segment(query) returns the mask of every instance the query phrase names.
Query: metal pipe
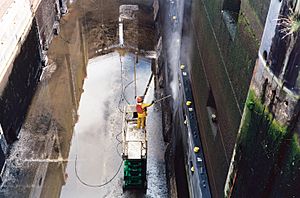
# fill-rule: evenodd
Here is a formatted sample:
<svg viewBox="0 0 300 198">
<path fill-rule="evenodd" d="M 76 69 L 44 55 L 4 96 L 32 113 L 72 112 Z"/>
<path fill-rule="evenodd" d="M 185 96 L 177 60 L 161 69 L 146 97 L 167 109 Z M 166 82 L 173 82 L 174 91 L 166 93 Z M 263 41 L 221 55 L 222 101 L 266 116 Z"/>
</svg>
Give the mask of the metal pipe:
<svg viewBox="0 0 300 198">
<path fill-rule="evenodd" d="M 150 86 L 151 80 L 152 82 L 153 74 L 152 72 L 151 75 L 147 84 L 145 91 L 143 95 L 145 97 Z"/>
</svg>

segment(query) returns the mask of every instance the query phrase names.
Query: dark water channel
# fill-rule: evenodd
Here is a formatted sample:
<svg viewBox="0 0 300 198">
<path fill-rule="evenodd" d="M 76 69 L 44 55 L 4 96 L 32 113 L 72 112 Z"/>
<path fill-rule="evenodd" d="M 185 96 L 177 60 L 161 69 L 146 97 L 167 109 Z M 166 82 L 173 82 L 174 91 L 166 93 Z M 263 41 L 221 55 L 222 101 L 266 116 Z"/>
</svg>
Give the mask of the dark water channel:
<svg viewBox="0 0 300 198">
<path fill-rule="evenodd" d="M 162 136 L 161 111 L 159 103 L 150 109 L 147 122 L 148 138 L 148 159 L 147 163 L 148 177 L 148 187 L 146 195 L 136 192 L 122 192 L 123 166 L 118 170 L 122 161 L 120 154 L 122 149 L 119 143 L 121 137 L 116 136 L 121 131 L 122 121 L 122 108 L 128 103 L 134 103 L 133 65 L 135 60 L 134 55 L 122 50 L 101 56 L 97 56 L 95 49 L 118 43 L 117 32 L 118 10 L 120 2 L 116 0 L 108 1 L 75 1 L 69 10 L 69 14 L 62 19 L 60 35 L 54 38 L 48 51 L 49 63 L 45 69 L 20 133 L 20 139 L 13 144 L 7 164 L 7 168 L 4 174 L 4 182 L 0 191 L 1 197 L 145 197 L 167 197 L 168 193 L 166 180 L 164 155 L 165 147 Z M 137 65 L 137 94 L 142 94 L 148 81 L 151 71 L 151 60 L 139 56 L 139 61 Z M 145 100 L 149 102 L 154 99 L 154 86 L 152 82 Z M 87 185 L 95 185 L 102 184 L 111 179 L 116 173 L 114 180 L 101 188 L 88 187 Z M 101 40 L 101 46 L 96 44 Z M 105 13 L 99 16 L 98 12 Z M 96 26 L 97 22 L 102 25 Z"/>
</svg>

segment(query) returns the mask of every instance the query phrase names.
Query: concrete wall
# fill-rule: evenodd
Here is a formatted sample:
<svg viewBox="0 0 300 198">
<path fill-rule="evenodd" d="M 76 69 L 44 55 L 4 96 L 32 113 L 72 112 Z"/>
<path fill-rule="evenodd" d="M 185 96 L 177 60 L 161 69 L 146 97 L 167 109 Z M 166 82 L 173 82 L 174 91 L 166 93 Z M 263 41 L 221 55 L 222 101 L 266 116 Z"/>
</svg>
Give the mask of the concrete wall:
<svg viewBox="0 0 300 198">
<path fill-rule="evenodd" d="M 61 14 L 66 13 L 66 0 L 18 0 L 14 1 L 7 1 L 1 9 L 0 25 L 2 29 L 0 33 L 0 95 L 0 121 L 5 138 L 0 140 L 5 142 L 0 144 L 5 152 L 6 150 L 3 146 L 6 142 L 11 143 L 18 139 L 18 135 L 38 82 L 42 71 L 42 66 L 45 66 L 45 61 L 47 46 L 51 41 L 53 37 L 54 29 L 58 28 L 58 24 Z"/>
<path fill-rule="evenodd" d="M 40 3 L 36 13 L 36 18 L 39 29 L 39 33 L 41 40 L 41 45 L 43 50 L 47 50 L 51 41 L 53 36 L 53 32 L 54 24 L 56 21 L 58 23 L 59 18 L 60 20 L 60 11 L 58 2 L 55 0 L 45 0 Z"/>
<path fill-rule="evenodd" d="M 19 0 L 10 3 L 0 20 L 0 24 L 3 29 L 0 34 L 1 43 L 0 54 L 0 83 L 1 105 L 2 116 L 0 122 L 8 142 L 11 142 L 17 139 L 18 132 L 35 88 L 41 72 L 41 63 L 45 57 L 47 47 L 53 37 L 54 29 L 58 27 L 58 22 L 62 13 L 66 11 L 66 1 L 50 0 L 46 0 L 42 1 L 38 0 Z"/>
<path fill-rule="evenodd" d="M 209 183 L 208 185 L 207 174 L 203 152 L 196 116 L 195 106 L 191 90 L 189 70 L 188 66 L 190 62 L 186 52 L 191 44 L 185 40 L 189 37 L 186 33 L 190 32 L 190 26 L 191 1 L 188 0 L 184 1 L 177 0 L 168 2 L 160 1 L 160 9 L 158 12 L 157 27 L 158 31 L 157 42 L 158 44 L 157 51 L 160 56 L 157 61 L 156 74 L 156 85 L 161 92 L 158 98 L 168 95 L 173 96 L 170 98 L 161 102 L 164 111 L 162 115 L 164 140 L 168 143 L 165 155 L 166 159 L 167 174 L 170 193 L 171 197 L 211 197 Z M 185 101 L 189 101 L 193 104 L 187 106 Z M 194 148 L 200 148 L 199 151 L 194 152 Z M 181 64 L 185 65 L 181 71 Z"/>
<path fill-rule="evenodd" d="M 31 27 L 32 19 L 33 21 L 33 16 L 30 1 L 19 0 L 11 3 L 10 5 L 4 13 L 0 20 L 0 24 L 3 30 L 0 33 L 1 46 L 0 51 L 0 94 L 6 85 L 9 76 L 12 69 L 12 63 L 14 59 L 19 52 L 21 46 L 25 40 L 28 33 Z"/>
<path fill-rule="evenodd" d="M 224 197 L 223 191 L 230 162 L 234 147 L 239 126 L 252 74 L 267 13 L 270 1 L 228 1 L 216 0 L 212 1 L 198 0 L 193 0 L 191 5 L 192 9 L 191 25 L 190 26 L 192 40 L 188 53 L 190 57 L 190 66 L 193 90 L 201 138 L 203 143 L 210 184 L 213 197 Z M 216 115 L 216 119 L 212 120 L 212 114 Z"/>
<path fill-rule="evenodd" d="M 187 185 L 184 161 L 184 157 L 183 148 L 180 135 L 180 126 L 176 125 L 175 121 L 179 122 L 178 120 L 174 120 L 172 113 L 172 109 L 173 103 L 172 99 L 161 101 L 162 108 L 164 111 L 162 112 L 163 136 L 167 146 L 166 150 L 165 155 L 167 178 L 169 193 L 172 197 L 184 197 L 187 193 Z M 167 41 L 167 38 L 170 38 L 169 31 L 170 24 L 169 19 L 169 4 L 164 1 L 159 1 L 159 7 L 158 15 L 156 21 L 156 27 L 157 33 L 156 37 L 157 45 L 158 58 L 156 62 L 155 72 L 156 76 L 155 80 L 156 88 L 161 93 L 157 95 L 157 99 L 171 94 L 170 81 L 171 83 L 171 71 L 169 67 L 169 59 L 168 49 L 172 48 L 170 47 Z M 176 175 L 178 178 L 179 174 L 181 179 L 180 185 L 176 180 Z M 181 187 L 178 190 L 178 186 Z M 181 97 L 179 103 L 182 99 Z"/>
<path fill-rule="evenodd" d="M 28 105 L 29 105 L 40 75 L 42 69 L 41 64 L 39 41 L 36 23 L 34 22 L 31 29 L 25 41 L 22 46 L 18 55 L 14 60 L 12 65 L 12 69 L 5 87 L 1 94 L 0 105 L 1 109 L 0 118 L 1 124 L 7 141 L 11 143 L 16 140 L 22 123 L 26 113 Z"/>
</svg>

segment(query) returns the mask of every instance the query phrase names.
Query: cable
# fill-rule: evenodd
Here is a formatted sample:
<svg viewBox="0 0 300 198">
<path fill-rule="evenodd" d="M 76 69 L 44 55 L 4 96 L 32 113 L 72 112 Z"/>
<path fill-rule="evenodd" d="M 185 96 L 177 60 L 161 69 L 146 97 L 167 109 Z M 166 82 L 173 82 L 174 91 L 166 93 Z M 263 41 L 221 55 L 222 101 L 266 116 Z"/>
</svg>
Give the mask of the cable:
<svg viewBox="0 0 300 198">
<path fill-rule="evenodd" d="M 96 185 L 97 184 L 89 184 L 81 179 L 78 173 L 77 168 L 77 155 L 76 153 L 75 162 L 75 173 L 78 180 L 84 185 L 89 187 L 98 188 L 102 187 L 108 184 L 114 180 L 114 179 L 118 174 L 120 170 L 123 163 L 123 161 L 121 161 L 120 165 L 117 171 L 113 176 L 111 179 L 106 182 L 105 183 Z M 122 156 L 119 151 L 118 149 L 119 145 L 120 145 L 124 142 L 120 140 L 119 141 L 118 137 L 122 132 L 123 131 L 119 132 L 119 133 L 115 135 L 115 139 L 119 142 L 118 143 L 116 147 L 116 150 L 119 156 L 122 158 Z"/>
<path fill-rule="evenodd" d="M 133 83 L 135 81 L 133 80 L 127 84 L 124 88 L 124 93 L 125 91 L 129 85 Z"/>
<path fill-rule="evenodd" d="M 128 86 L 134 82 L 134 80 L 133 80 L 127 84 L 124 88 L 122 94 L 124 99 L 127 103 L 129 105 L 130 104 L 125 95 L 125 92 Z"/>
<path fill-rule="evenodd" d="M 122 94 L 124 99 L 129 106 L 130 104 L 130 103 L 127 99 L 123 90 Z"/>
<path fill-rule="evenodd" d="M 122 156 L 119 151 L 118 148 L 118 146 L 122 144 L 122 142 L 119 142 L 116 147 L 116 150 L 119 156 L 122 158 Z"/>
<path fill-rule="evenodd" d="M 122 98 L 122 94 L 120 97 L 120 99 L 118 105 L 118 110 L 122 113 L 124 113 L 123 109 L 122 111 L 120 107 L 121 101 L 123 101 Z"/>
<path fill-rule="evenodd" d="M 122 90 L 119 101 L 118 106 L 119 111 L 123 113 L 124 113 L 122 109 L 121 111 L 120 105 L 122 101 L 123 102 L 125 100 L 127 104 L 130 104 L 125 95 L 125 92 L 129 85 L 133 83 L 135 81 L 133 80 L 130 82 L 123 88 L 123 78 L 122 73 L 123 69 L 121 68 L 123 68 L 123 64 L 120 58 L 121 70 L 121 82 Z"/>
<path fill-rule="evenodd" d="M 84 185 L 88 187 L 97 188 L 103 187 L 105 186 L 114 180 L 117 175 L 118 175 L 123 163 L 123 161 L 121 161 L 121 162 L 116 173 L 114 174 L 112 178 L 105 182 L 101 184 L 89 184 L 81 179 L 78 173 L 77 168 L 77 155 L 76 153 L 75 162 L 75 173 L 77 178 L 80 182 L 81 183 Z"/>
<path fill-rule="evenodd" d="M 125 100 L 128 105 L 130 104 L 125 95 L 125 89 L 133 82 L 131 82 L 124 87 L 123 74 L 123 63 L 121 57 L 121 55 L 119 55 L 120 64 L 121 68 L 120 66 L 121 72 L 120 71 L 121 85 L 121 93 L 119 101 L 118 106 L 119 111 L 123 113 L 123 109 L 122 111 L 120 107 L 121 102 L 123 102 Z"/>
<path fill-rule="evenodd" d="M 114 179 L 119 173 L 123 163 L 123 160 L 121 161 L 120 166 L 119 166 L 117 171 L 113 176 L 113 177 L 106 182 L 105 182 L 102 184 L 89 184 L 81 179 L 78 173 L 77 168 L 77 156 L 78 156 L 76 152 L 75 161 L 75 173 L 77 178 L 80 182 L 81 183 L 86 186 L 96 188 L 100 188 L 108 184 L 114 180 Z M 117 134 L 116 134 L 115 138 L 118 142 L 118 144 L 116 146 L 116 150 L 119 156 L 122 158 L 122 156 L 119 151 L 118 148 L 119 145 L 123 143 L 123 141 L 119 140 L 118 137 L 122 132 L 122 131 Z"/>
<path fill-rule="evenodd" d="M 122 141 L 118 139 L 118 137 L 122 132 L 122 131 L 118 133 L 115 137 L 115 138 L 120 144 Z"/>
<path fill-rule="evenodd" d="M 120 98 L 118 104 L 118 108 L 121 113 L 125 113 L 121 110 L 120 105 L 122 101 L 123 103 L 123 96 L 124 98 L 123 89 L 123 75 L 122 74 L 123 70 L 123 66 L 121 58 L 121 55 L 119 55 L 120 64 L 121 68 L 120 76 L 121 80 L 121 91 L 122 89 L 120 96 Z"/>
</svg>

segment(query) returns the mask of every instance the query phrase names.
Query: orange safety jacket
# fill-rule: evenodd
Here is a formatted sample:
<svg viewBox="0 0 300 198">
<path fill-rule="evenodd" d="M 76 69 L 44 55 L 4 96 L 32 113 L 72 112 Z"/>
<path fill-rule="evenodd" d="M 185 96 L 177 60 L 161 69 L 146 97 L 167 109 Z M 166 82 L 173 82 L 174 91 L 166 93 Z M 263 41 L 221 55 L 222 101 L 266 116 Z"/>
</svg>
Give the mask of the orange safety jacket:
<svg viewBox="0 0 300 198">
<path fill-rule="evenodd" d="M 138 112 L 138 117 L 146 117 L 147 115 L 147 107 L 149 107 L 153 104 L 141 103 L 137 103 L 136 108 L 137 114 Z"/>
</svg>

